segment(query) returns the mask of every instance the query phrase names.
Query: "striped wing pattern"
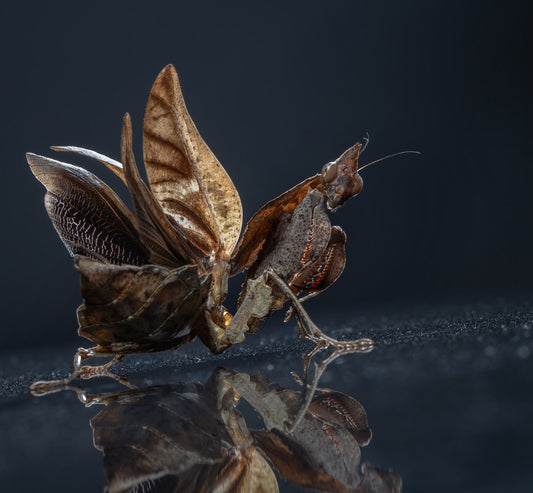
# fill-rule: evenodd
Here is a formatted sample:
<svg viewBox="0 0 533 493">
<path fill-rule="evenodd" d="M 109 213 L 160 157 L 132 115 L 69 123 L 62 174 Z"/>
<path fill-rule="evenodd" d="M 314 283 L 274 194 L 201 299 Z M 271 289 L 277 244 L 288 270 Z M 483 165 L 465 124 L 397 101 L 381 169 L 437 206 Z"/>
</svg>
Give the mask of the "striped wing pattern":
<svg viewBox="0 0 533 493">
<path fill-rule="evenodd" d="M 81 168 L 33 154 L 27 154 L 28 162 L 34 175 L 46 187 L 45 206 L 55 228 L 71 255 L 82 255 L 108 263 L 119 264 L 141 265 L 148 262 L 149 255 L 147 249 L 139 242 L 135 219 L 117 195 L 103 182 L 91 173 Z"/>
<path fill-rule="evenodd" d="M 239 237 L 242 223 L 242 207 L 238 193 L 226 172 L 201 137 L 187 111 L 175 69 L 170 64 L 160 73 L 151 90 L 145 113 L 143 133 L 143 144 L 144 160 L 151 190 L 164 211 L 196 246 L 212 259 L 221 258 L 228 259 Z"/>
</svg>

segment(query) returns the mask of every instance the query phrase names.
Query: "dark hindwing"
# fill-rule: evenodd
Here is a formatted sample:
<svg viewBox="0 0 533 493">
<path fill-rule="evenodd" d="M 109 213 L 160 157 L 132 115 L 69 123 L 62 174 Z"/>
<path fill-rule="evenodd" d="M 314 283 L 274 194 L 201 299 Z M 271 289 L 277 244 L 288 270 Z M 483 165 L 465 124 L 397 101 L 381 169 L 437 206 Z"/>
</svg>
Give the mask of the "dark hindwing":
<svg viewBox="0 0 533 493">
<path fill-rule="evenodd" d="M 116 194 L 103 182 L 91 173 L 81 168 L 33 154 L 28 154 L 27 158 L 34 175 L 46 188 L 45 207 L 55 228 L 71 255 L 83 255 L 104 262 L 116 264 L 142 265 L 148 263 L 149 255 L 147 249 L 138 241 L 138 233 L 134 217 Z"/>
</svg>

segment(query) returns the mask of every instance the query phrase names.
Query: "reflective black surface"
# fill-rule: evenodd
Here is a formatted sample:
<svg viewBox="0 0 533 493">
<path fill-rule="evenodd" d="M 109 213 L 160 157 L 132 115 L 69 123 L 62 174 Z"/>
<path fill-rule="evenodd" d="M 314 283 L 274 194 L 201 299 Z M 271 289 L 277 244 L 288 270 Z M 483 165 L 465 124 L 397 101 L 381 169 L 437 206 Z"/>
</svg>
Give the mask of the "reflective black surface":
<svg viewBox="0 0 533 493">
<path fill-rule="evenodd" d="M 327 318 L 324 312 L 316 319 L 326 331 L 336 336 L 372 336 L 376 342 L 376 349 L 368 354 L 346 355 L 332 363 L 325 371 L 319 385 L 350 395 L 364 406 L 374 438 L 362 450 L 362 460 L 401 475 L 405 491 L 472 491 L 476 492 L 529 491 L 533 478 L 528 450 L 533 436 L 532 416 L 533 344 L 533 306 L 528 296 L 516 296 L 511 299 L 494 298 L 472 303 L 454 301 L 409 307 L 389 306 L 377 311 L 370 310 L 356 316 L 333 309 Z M 101 453 L 94 449 L 89 421 L 103 406 L 84 407 L 73 393 L 63 392 L 39 398 L 28 396 L 27 386 L 35 379 L 64 377 L 68 374 L 70 357 L 75 347 L 45 348 L 2 357 L 2 399 L 0 416 L 3 438 L 0 444 L 3 459 L 1 474 L 8 491 L 31 491 L 37 488 L 53 491 L 98 491 L 105 485 Z M 211 355 L 198 343 L 174 352 L 127 358 L 120 369 L 138 386 L 198 381 L 204 384 L 217 366 L 252 375 L 262 371 L 265 377 L 284 388 L 301 390 L 289 372 L 303 372 L 299 356 L 311 348 L 308 343 L 296 341 L 296 329 L 292 323 L 282 326 L 272 321 L 256 336 L 249 336 L 243 345 L 217 357 Z M 83 385 L 91 393 L 123 390 L 110 380 L 94 380 Z M 255 411 L 243 401 L 239 407 L 251 429 L 262 424 Z M 295 487 L 280 479 L 280 491 L 295 491 Z"/>
</svg>

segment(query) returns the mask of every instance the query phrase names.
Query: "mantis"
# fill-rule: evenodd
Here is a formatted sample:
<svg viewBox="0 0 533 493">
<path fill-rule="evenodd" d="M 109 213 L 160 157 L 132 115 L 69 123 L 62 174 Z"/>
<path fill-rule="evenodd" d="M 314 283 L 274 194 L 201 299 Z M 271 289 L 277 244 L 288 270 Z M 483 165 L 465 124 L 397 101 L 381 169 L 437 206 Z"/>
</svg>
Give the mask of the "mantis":
<svg viewBox="0 0 533 493">
<path fill-rule="evenodd" d="M 243 340 L 246 333 L 254 333 L 261 322 L 288 301 L 296 317 L 300 335 L 312 340 L 318 348 L 371 350 L 374 342 L 365 338 L 352 341 L 339 341 L 323 333 L 313 322 L 302 305 L 302 300 L 316 295 L 331 286 L 344 271 L 346 234 L 340 227 L 332 225 L 328 215 L 362 190 L 363 182 L 357 164 L 364 145 L 358 142 L 315 174 L 266 204 L 250 219 L 241 237 L 242 207 L 239 195 L 229 176 L 201 137 L 186 108 L 176 71 L 171 64 L 162 70 L 151 89 L 144 117 L 143 136 L 143 159 L 149 184 L 142 180 L 132 149 L 132 122 L 127 113 L 123 120 L 120 162 L 85 148 L 68 146 L 52 147 L 58 151 L 68 151 L 97 159 L 117 175 L 126 185 L 131 195 L 133 214 L 113 190 L 93 174 L 79 167 L 28 152 L 27 159 L 34 176 L 46 187 L 45 207 L 55 228 L 70 254 L 81 277 L 81 292 L 84 302 L 78 309 L 79 334 L 97 345 L 88 349 L 80 348 L 74 358 L 74 372 L 71 377 L 88 378 L 105 373 L 110 366 L 127 354 L 176 348 L 198 337 L 215 354 Z M 246 276 L 236 313 L 232 315 L 224 306 L 230 276 L 244 271 Z M 99 366 L 83 366 L 85 360 L 100 356 L 113 357 L 109 363 Z"/>
</svg>

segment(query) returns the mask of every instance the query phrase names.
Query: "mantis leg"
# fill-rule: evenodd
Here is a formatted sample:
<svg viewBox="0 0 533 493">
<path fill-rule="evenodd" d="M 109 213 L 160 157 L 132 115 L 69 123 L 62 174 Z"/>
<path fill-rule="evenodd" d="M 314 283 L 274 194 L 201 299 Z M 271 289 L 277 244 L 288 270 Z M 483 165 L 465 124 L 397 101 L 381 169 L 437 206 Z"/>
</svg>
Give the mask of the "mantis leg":
<svg viewBox="0 0 533 493">
<path fill-rule="evenodd" d="M 264 274 L 255 279 L 250 279 L 247 281 L 245 294 L 236 313 L 228 323 L 225 328 L 221 328 L 214 323 L 209 312 L 206 312 L 207 328 L 207 332 L 200 332 L 199 336 L 204 343 L 208 346 L 210 350 L 216 354 L 220 353 L 232 345 L 243 341 L 246 333 L 254 330 L 254 323 L 266 316 L 270 313 L 272 304 L 272 292 L 271 288 L 266 281 Z"/>
<path fill-rule="evenodd" d="M 123 376 L 116 375 L 109 370 L 115 363 L 119 362 L 123 359 L 124 355 L 114 355 L 110 361 L 102 365 L 95 366 L 81 365 L 82 361 L 90 358 L 109 355 L 109 353 L 101 354 L 95 353 L 95 349 L 103 349 L 98 347 L 88 349 L 79 348 L 74 358 L 74 371 L 69 377 L 60 380 L 40 381 L 34 382 L 30 387 L 31 394 L 35 396 L 41 396 L 65 390 L 73 390 L 78 392 L 78 388 L 71 385 L 74 380 L 79 379 L 87 380 L 96 377 L 107 377 L 113 379 L 129 388 L 136 388 Z"/>
<path fill-rule="evenodd" d="M 374 346 L 373 340 L 366 338 L 348 341 L 340 341 L 324 334 L 314 323 L 295 295 L 284 281 L 270 268 L 267 274 L 288 299 L 290 301 L 295 312 L 299 329 L 301 335 L 313 341 L 318 347 L 333 347 L 337 349 L 356 352 L 368 352 L 372 350 Z"/>
<path fill-rule="evenodd" d="M 243 341 L 246 333 L 252 330 L 253 324 L 270 313 L 276 303 L 273 297 L 271 284 L 274 284 L 291 303 L 296 315 L 300 335 L 311 340 L 317 345 L 317 349 L 332 347 L 339 350 L 354 352 L 370 352 L 373 348 L 374 344 L 371 339 L 365 338 L 349 341 L 340 341 L 325 334 L 318 328 L 289 287 L 273 270 L 269 270 L 257 278 L 248 280 L 244 297 L 235 315 L 224 329 L 213 323 L 208 311 L 206 315 L 208 332 L 200 333 L 201 339 L 216 355 L 232 345 Z"/>
</svg>

